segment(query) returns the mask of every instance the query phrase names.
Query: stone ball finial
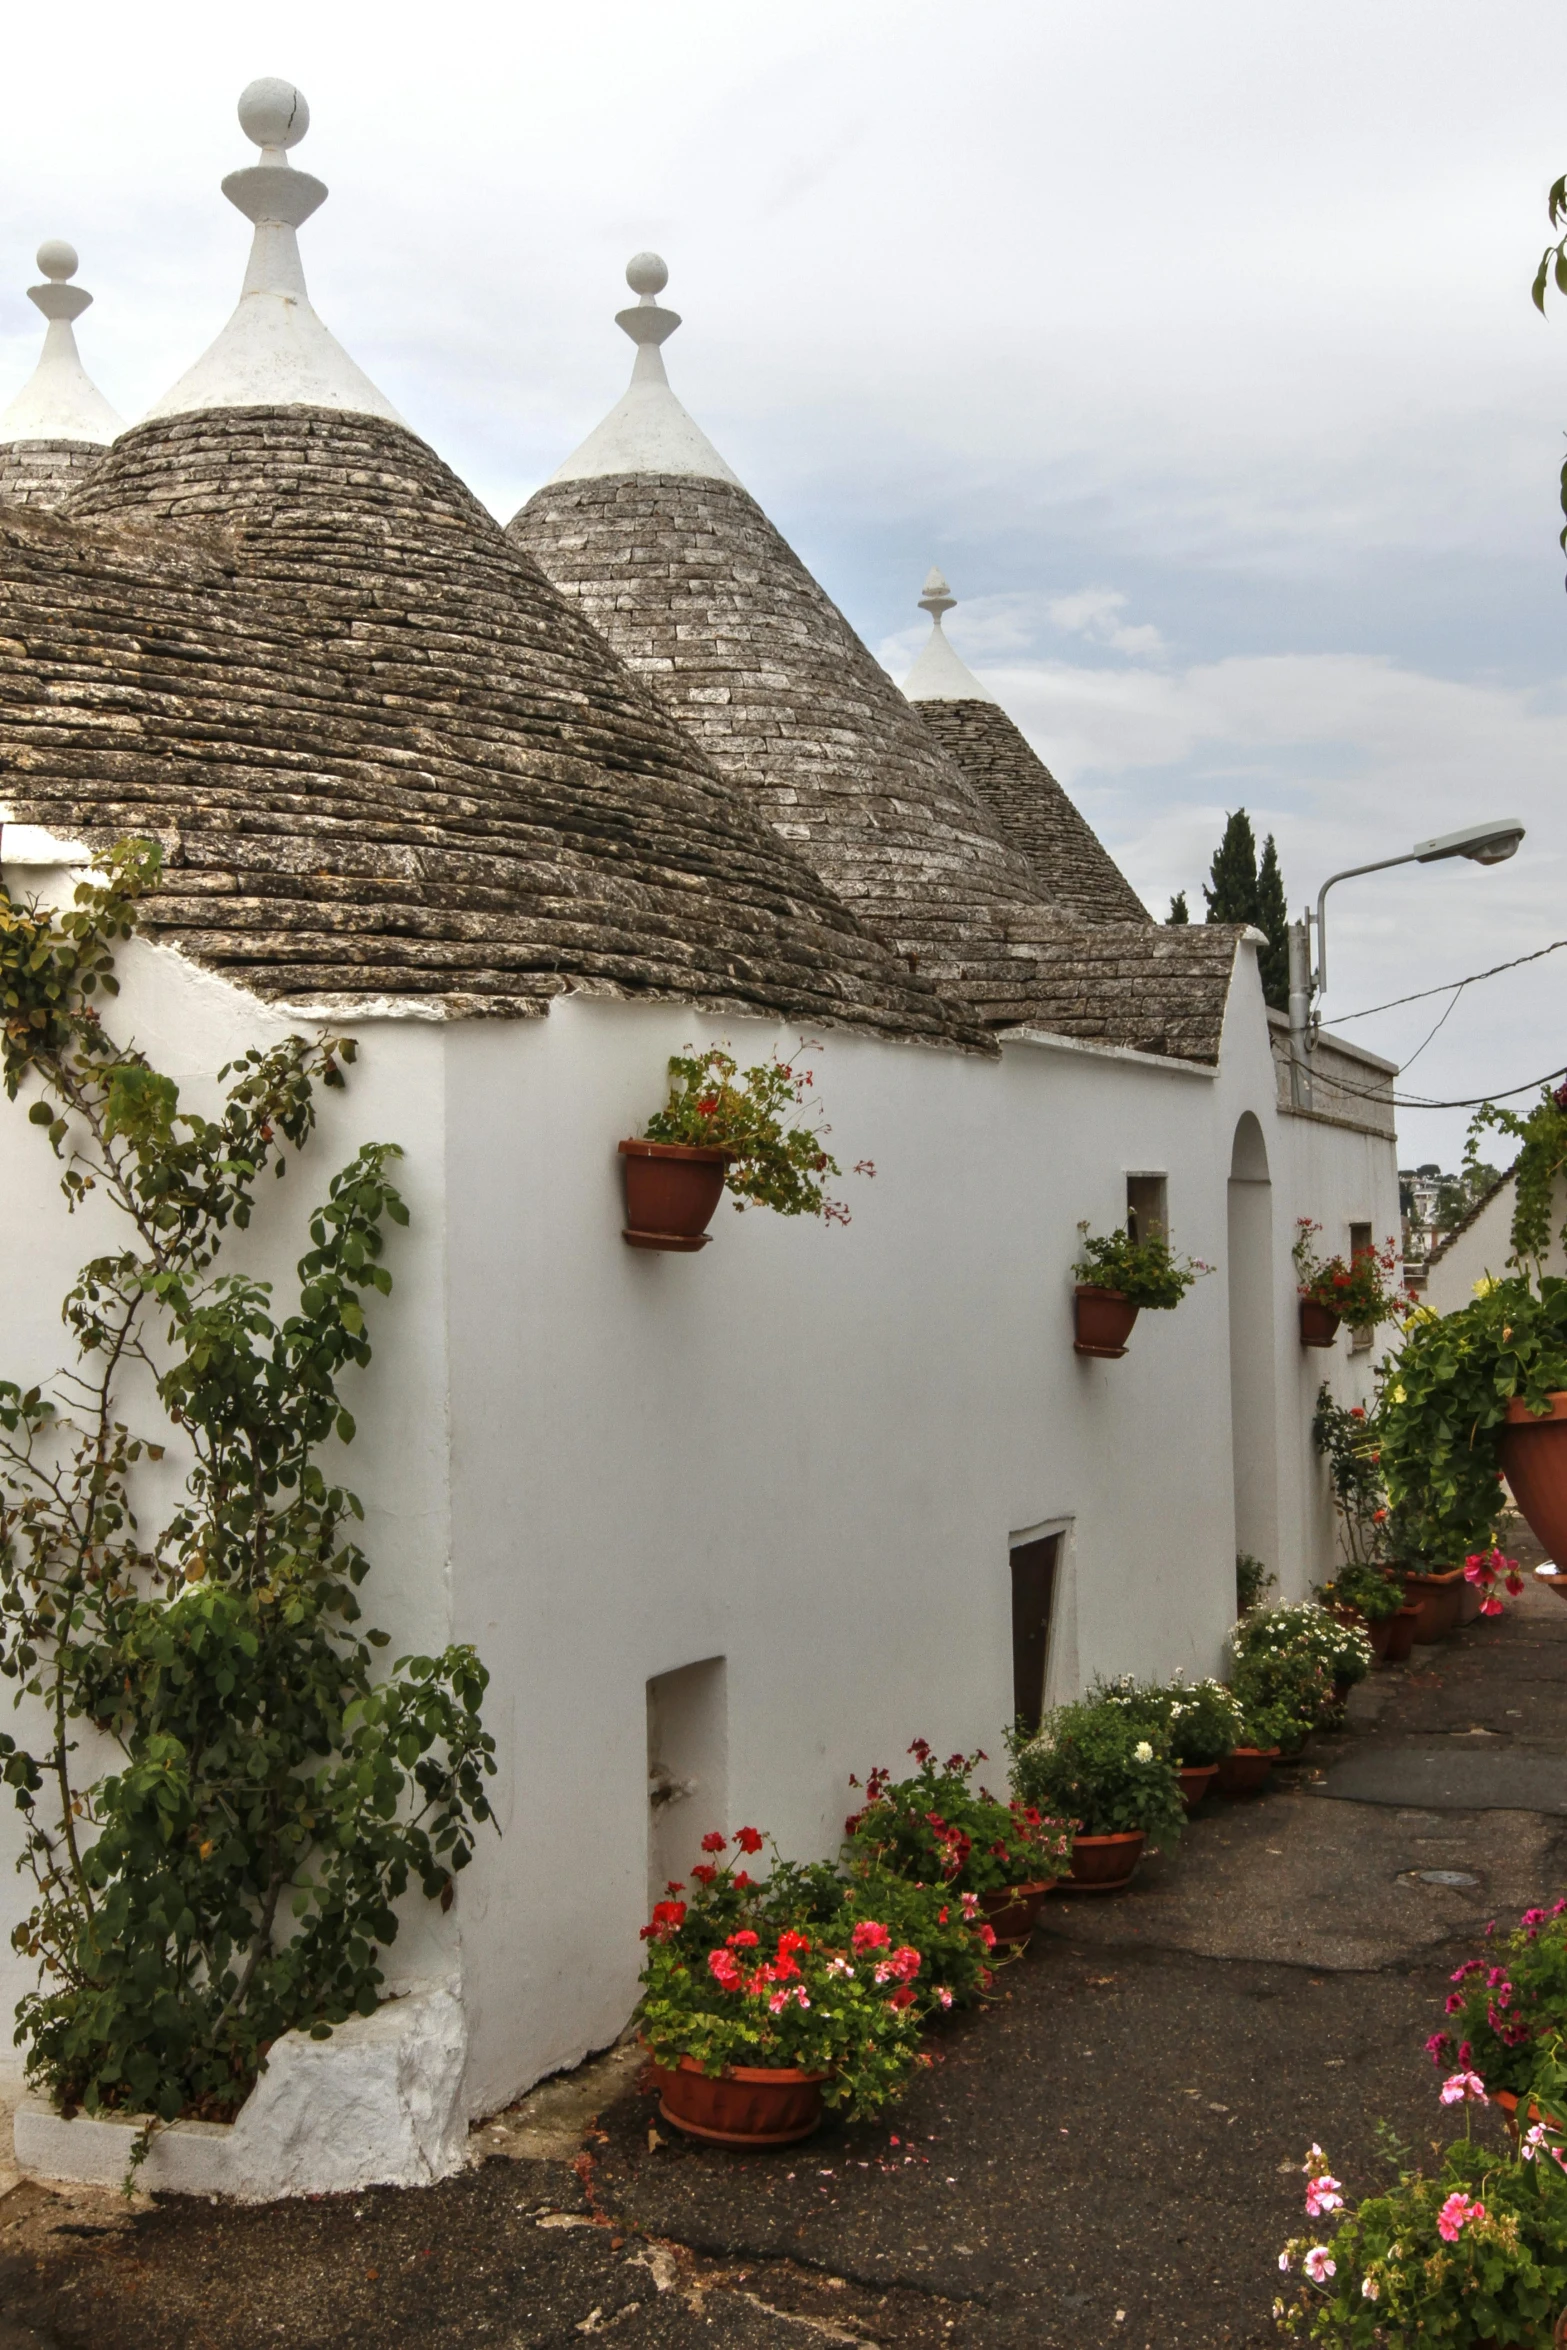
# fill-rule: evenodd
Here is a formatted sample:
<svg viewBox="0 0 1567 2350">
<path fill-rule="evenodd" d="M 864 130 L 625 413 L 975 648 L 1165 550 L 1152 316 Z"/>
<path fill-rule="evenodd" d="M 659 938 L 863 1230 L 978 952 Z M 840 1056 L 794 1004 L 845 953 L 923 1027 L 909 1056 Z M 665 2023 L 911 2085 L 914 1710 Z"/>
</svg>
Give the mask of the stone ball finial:
<svg viewBox="0 0 1567 2350">
<path fill-rule="evenodd" d="M 642 251 L 631 258 L 626 269 L 626 280 L 631 289 L 640 296 L 654 297 L 663 291 L 668 282 L 668 268 L 661 256 L 651 251 Z"/>
<path fill-rule="evenodd" d="M 79 265 L 79 257 L 75 248 L 64 239 L 47 239 L 37 249 L 36 263 L 45 278 L 53 282 L 67 281 L 75 275 Z"/>
<path fill-rule="evenodd" d="M 303 95 L 293 83 L 277 77 L 261 77 L 248 84 L 238 100 L 238 117 L 245 136 L 262 149 L 287 149 L 301 141 L 309 129 L 309 108 Z"/>
</svg>

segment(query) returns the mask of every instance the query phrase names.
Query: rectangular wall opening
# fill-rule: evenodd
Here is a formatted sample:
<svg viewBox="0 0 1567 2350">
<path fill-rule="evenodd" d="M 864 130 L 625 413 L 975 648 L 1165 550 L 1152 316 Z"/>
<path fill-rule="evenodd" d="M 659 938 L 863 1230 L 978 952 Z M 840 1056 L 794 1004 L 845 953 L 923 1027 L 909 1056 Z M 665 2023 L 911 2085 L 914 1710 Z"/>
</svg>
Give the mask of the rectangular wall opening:
<svg viewBox="0 0 1567 2350">
<path fill-rule="evenodd" d="M 1126 1220 L 1129 1235 L 1135 1241 L 1146 1241 L 1156 1237 L 1168 1239 L 1169 1233 L 1166 1175 L 1153 1173 L 1128 1173 L 1126 1180 L 1127 1211 Z"/>
<path fill-rule="evenodd" d="M 701 1857 L 701 1837 L 711 1829 L 728 1835 L 728 1753 L 725 1660 L 719 1656 L 689 1664 L 650 1679 L 646 1687 L 649 1909 L 671 1878 L 689 1882 L 690 1869 Z"/>
<path fill-rule="evenodd" d="M 1368 1222 L 1353 1222 L 1349 1223 L 1349 1256 L 1352 1262 L 1356 1256 L 1372 1252 L 1375 1244 L 1372 1224 Z M 1350 1352 L 1357 1353 L 1369 1350 L 1374 1342 L 1375 1332 L 1370 1328 L 1352 1328 L 1350 1335 Z"/>
<path fill-rule="evenodd" d="M 1038 1729 L 1043 1712 L 1049 1660 L 1050 1637 L 1063 1535 L 1059 1531 L 1014 1542 L 1010 1548 L 1014 1717 L 1027 1735 Z"/>
</svg>

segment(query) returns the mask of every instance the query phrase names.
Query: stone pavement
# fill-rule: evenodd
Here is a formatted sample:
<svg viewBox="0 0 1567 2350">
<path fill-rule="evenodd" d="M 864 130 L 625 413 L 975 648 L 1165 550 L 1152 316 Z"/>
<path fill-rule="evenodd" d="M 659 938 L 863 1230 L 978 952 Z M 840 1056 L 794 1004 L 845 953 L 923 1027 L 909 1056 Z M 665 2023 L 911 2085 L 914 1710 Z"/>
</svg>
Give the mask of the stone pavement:
<svg viewBox="0 0 1567 2350">
<path fill-rule="evenodd" d="M 258 2210 L 175 2201 L 141 2207 L 24 2182 L 0 2197 L 0 2350 L 531 2350 L 611 2334 L 626 2350 L 700 2344 L 720 2350 L 805 2350 L 811 2340 L 925 2350 L 1093 2350 L 1097 2344 L 1254 2350 L 1269 2342 L 1277 2245 L 1300 2224 L 1300 2157 L 1317 2138 L 1355 2192 L 1376 2183 L 1376 2118 L 1423 2147 L 1443 2130 L 1423 2041 L 1438 2019 L 1447 1971 L 1476 1946 L 1486 1920 L 1567 1890 L 1567 1607 L 1533 1585 L 1522 1603 L 1355 1693 L 1343 1734 L 1322 1741 L 1262 1799 L 1204 1806 L 1177 1858 L 1154 1861 L 1124 1897 L 1055 1897 L 1028 1957 L 1003 1972 L 995 2007 L 940 2034 L 933 2065 L 895 2117 L 876 2129 L 831 2127 L 806 2146 L 741 2159 L 694 2147 L 655 2125 L 627 2049 L 541 2090 L 475 2134 L 475 2167 L 432 2191 L 372 2193 Z"/>
</svg>

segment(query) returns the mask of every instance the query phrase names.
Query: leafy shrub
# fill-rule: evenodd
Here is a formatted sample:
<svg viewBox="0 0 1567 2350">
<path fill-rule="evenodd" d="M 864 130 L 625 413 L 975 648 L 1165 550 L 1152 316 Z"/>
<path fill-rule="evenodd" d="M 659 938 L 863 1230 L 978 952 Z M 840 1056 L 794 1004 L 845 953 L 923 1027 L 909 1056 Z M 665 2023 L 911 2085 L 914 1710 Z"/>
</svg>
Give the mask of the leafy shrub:
<svg viewBox="0 0 1567 2350">
<path fill-rule="evenodd" d="M 386 1634 L 354 1631 L 369 1563 L 351 1533 L 362 1505 L 322 1469 L 322 1447 L 355 1435 L 339 1376 L 371 1360 L 364 1296 L 390 1293 L 383 1227 L 407 1216 L 388 1172 L 397 1150 L 371 1143 L 335 1178 L 311 1222 L 296 1311 L 275 1321 L 267 1284 L 209 1272 L 228 1227 L 250 1224 L 259 1177 L 305 1145 L 315 1123 L 314 1083 L 341 1086 L 353 1043 L 288 1041 L 241 1057 L 216 1120 L 182 1109 L 175 1084 L 107 1035 L 88 996 L 113 994 L 112 943 L 133 930 L 136 901 L 160 870 L 157 850 L 135 843 L 103 858 L 64 916 L 0 897 L 0 967 L 7 1093 L 38 1083 L 30 1120 L 47 1128 L 72 1208 L 93 1188 L 127 1226 L 126 1246 L 87 1265 L 64 1305 L 78 1360 L 58 1402 L 37 1386 L 0 1381 L 0 1671 L 45 1709 L 51 1743 L 39 1753 L 0 1733 L 5 1775 L 23 1814 L 37 1902 L 12 1939 L 44 1975 L 17 2010 L 28 2072 L 62 2107 L 225 2118 L 245 2099 L 269 2043 L 292 2027 L 316 2034 L 376 2006 L 399 1898 L 411 1882 L 444 1903 L 471 1852 L 471 1822 L 487 1818 L 493 1743 L 479 1724 L 486 1673 L 471 1647 L 402 1660 L 381 1680 L 370 1669 Z M 117 1418 L 115 1383 L 137 1361 L 194 1459 L 173 1517 L 147 1540 L 135 1517 L 137 1471 L 165 1451 Z M 115 1768 L 89 1779 L 79 1761 L 78 1724 L 119 1750 Z"/>
<path fill-rule="evenodd" d="M 1276 1577 L 1263 1561 L 1250 1554 L 1242 1552 L 1236 1555 L 1236 1583 L 1237 1615 L 1244 1615 L 1261 1602 L 1266 1592 L 1276 1584 Z"/>
<path fill-rule="evenodd" d="M 1090 1236 L 1086 1222 L 1077 1227 L 1083 1236 L 1081 1255 L 1072 1270 L 1077 1281 L 1117 1292 L 1139 1308 L 1174 1310 L 1197 1278 L 1213 1268 L 1199 1261 L 1174 1255 L 1163 1235 L 1155 1233 L 1145 1240 L 1134 1239 L 1125 1226 L 1106 1236 Z"/>
<path fill-rule="evenodd" d="M 1314 1728 L 1325 1726 L 1337 1717 L 1340 1685 L 1357 1681 L 1370 1672 L 1374 1655 L 1364 1630 L 1343 1624 L 1325 1609 L 1308 1602 L 1255 1609 L 1232 1629 L 1229 1644 L 1235 1661 L 1230 1681 L 1252 1734 L 1248 1742 L 1265 1746 L 1276 1744 L 1287 1754 L 1297 1751 Z"/>
<path fill-rule="evenodd" d="M 1439 2067 L 1453 2063 L 1476 2071 L 1489 2094 L 1504 2090 L 1523 2097 L 1536 2080 L 1543 2051 L 1567 2030 L 1567 1900 L 1559 1900 L 1549 1909 L 1531 1908 L 1488 1960 L 1468 1960 L 1453 1973 L 1445 2008 L 1451 2024 L 1427 2041 L 1428 2052 Z"/>
<path fill-rule="evenodd" d="M 1404 1603 L 1403 1585 L 1383 1568 L 1351 1561 L 1341 1568 L 1331 1582 L 1318 1587 L 1318 1597 L 1322 1605 L 1330 1610 L 1340 1607 L 1356 1610 L 1369 1623 L 1384 1621 L 1396 1614 Z"/>
<path fill-rule="evenodd" d="M 1070 1857 L 1070 1833 L 1062 1823 L 1021 1800 L 1003 1801 L 969 1782 L 985 1754 L 954 1755 L 942 1766 L 934 1761 L 928 1742 L 916 1738 L 909 1750 L 919 1765 L 914 1776 L 895 1783 L 885 1769 L 872 1769 L 866 1781 L 864 1805 L 846 1820 L 846 1855 L 865 1866 L 958 1893 L 982 1894 L 1029 1882 L 1052 1881 L 1067 1873 Z"/>
<path fill-rule="evenodd" d="M 1380 1407 L 1369 1414 L 1363 1406 L 1340 1406 L 1324 1382 L 1318 1389 L 1312 1424 L 1313 1446 L 1326 1460 L 1343 1550 L 1351 1564 L 1387 1563 L 1397 1555 L 1381 1461 Z"/>
<path fill-rule="evenodd" d="M 1411 1316 L 1400 1351 L 1387 1368 L 1381 1416 L 1381 1461 L 1391 1508 L 1404 1531 L 1399 1554 L 1408 1562 L 1453 1563 L 1467 1552 L 1489 1551 L 1504 1505 L 1498 1449 L 1509 1402 L 1521 1397 L 1533 1413 L 1544 1414 L 1551 1393 L 1567 1387 L 1567 1280 L 1544 1275 L 1536 1291 L 1522 1274 L 1484 1285 L 1466 1306 L 1441 1317 L 1422 1308 Z"/>
<path fill-rule="evenodd" d="M 829 1129 L 819 1121 L 786 1125 L 791 1109 L 804 1103 L 814 1083 L 814 1071 L 796 1065 L 800 1054 L 810 1049 L 802 1040 L 794 1061 L 784 1062 L 777 1055 L 742 1072 L 731 1054 L 718 1047 L 669 1059 L 670 1092 L 664 1108 L 648 1120 L 642 1139 L 723 1150 L 727 1155 L 724 1180 L 739 1211 L 749 1203 L 766 1206 L 783 1215 L 813 1214 L 829 1222 L 848 1223 L 851 1211 L 828 1195 L 824 1179 L 842 1172 L 822 1141 Z M 853 1171 L 874 1176 L 873 1163 L 861 1161 Z"/>
<path fill-rule="evenodd" d="M 1176 1843 L 1186 1821 L 1177 1767 L 1160 1732 L 1133 1719 L 1120 1704 L 1097 1697 L 1053 1709 L 1032 1738 L 1016 1737 L 1012 1743 L 1012 1781 L 1018 1799 L 1073 1823 L 1081 1835 L 1097 1835 L 1143 1831 L 1154 1846 Z"/>
<path fill-rule="evenodd" d="M 1567 2294 L 1567 2182 L 1546 2149 L 1499 2153 L 1466 2137 L 1448 2144 L 1434 2178 L 1400 2166 L 1395 2186 L 1348 2208 L 1319 2148 L 1306 2158 L 1308 2216 L 1334 2222 L 1330 2239 L 1299 2237 L 1286 2246 L 1279 2267 L 1296 2283 L 1293 2298 L 1274 2304 L 1284 2332 L 1338 2350 L 1477 2350 L 1481 2344 L 1534 2345 L 1546 2342 Z"/>
<path fill-rule="evenodd" d="M 1188 1684 L 1178 1677 L 1169 1684 L 1138 1684 L 1128 1676 L 1108 1683 L 1095 1683 L 1094 1698 L 1120 1707 L 1132 1720 L 1160 1738 L 1178 1767 L 1200 1767 L 1219 1762 L 1242 1742 L 1245 1725 L 1244 1711 L 1230 1686 L 1211 1678 Z"/>
</svg>

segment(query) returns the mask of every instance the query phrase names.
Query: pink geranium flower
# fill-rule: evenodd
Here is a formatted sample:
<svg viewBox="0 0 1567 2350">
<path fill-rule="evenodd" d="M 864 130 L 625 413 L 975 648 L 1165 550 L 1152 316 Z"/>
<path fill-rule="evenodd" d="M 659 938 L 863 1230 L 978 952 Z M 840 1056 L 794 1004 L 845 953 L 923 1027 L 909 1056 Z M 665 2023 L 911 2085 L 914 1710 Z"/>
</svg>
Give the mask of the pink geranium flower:
<svg viewBox="0 0 1567 2350">
<path fill-rule="evenodd" d="M 1483 2083 L 1477 2074 L 1469 2070 L 1454 2072 L 1443 2083 L 1440 2092 L 1440 2100 L 1445 2105 L 1470 2102 L 1484 2104 L 1489 2102 Z"/>
<path fill-rule="evenodd" d="M 1438 2231 L 1444 2241 L 1450 2243 L 1456 2242 L 1466 2224 L 1484 2219 L 1486 2215 L 1483 2203 L 1466 2198 L 1461 2191 L 1454 2191 L 1445 2201 L 1438 2212 L 1437 2221 Z"/>
<path fill-rule="evenodd" d="M 1320 2285 L 1336 2273 L 1336 2264 L 1325 2245 L 1315 2245 L 1307 2251 L 1303 2259 L 1303 2267 L 1311 2281 Z"/>
<path fill-rule="evenodd" d="M 1344 2207 L 1340 2181 L 1328 2174 L 1324 2173 L 1308 2180 L 1305 2200 L 1307 2216 L 1315 2218 Z"/>
</svg>

